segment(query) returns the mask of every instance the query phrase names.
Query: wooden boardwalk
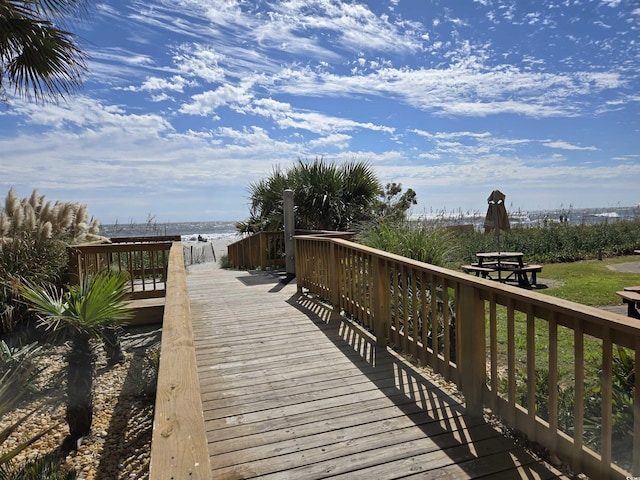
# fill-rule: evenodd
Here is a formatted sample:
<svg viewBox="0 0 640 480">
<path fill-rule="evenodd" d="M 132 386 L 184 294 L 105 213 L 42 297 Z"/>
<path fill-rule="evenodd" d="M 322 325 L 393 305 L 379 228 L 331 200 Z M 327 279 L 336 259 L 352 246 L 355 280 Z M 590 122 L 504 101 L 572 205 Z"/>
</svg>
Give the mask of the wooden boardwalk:
<svg viewBox="0 0 640 480">
<path fill-rule="evenodd" d="M 310 298 L 297 296 L 295 282 L 286 285 L 278 275 L 221 270 L 210 264 L 190 266 L 187 278 L 205 423 L 214 479 L 264 478 L 269 479 L 368 478 L 373 480 L 400 478 L 476 478 L 509 479 L 563 478 L 559 472 L 544 465 L 479 419 L 465 416 L 460 400 L 440 388 L 437 383 L 387 349 L 376 349 L 370 336 L 351 323 L 340 319 L 332 319 L 324 306 Z"/>
</svg>

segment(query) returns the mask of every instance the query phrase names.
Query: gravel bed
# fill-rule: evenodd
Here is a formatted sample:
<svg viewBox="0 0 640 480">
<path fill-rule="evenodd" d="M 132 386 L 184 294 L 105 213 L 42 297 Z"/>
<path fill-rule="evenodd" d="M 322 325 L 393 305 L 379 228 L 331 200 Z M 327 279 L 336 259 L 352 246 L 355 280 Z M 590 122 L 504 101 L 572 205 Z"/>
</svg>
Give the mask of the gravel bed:
<svg viewBox="0 0 640 480">
<path fill-rule="evenodd" d="M 94 384 L 94 412 L 91 435 L 84 437 L 77 450 L 70 453 L 64 461 L 65 467 L 76 470 L 82 480 L 148 479 L 153 418 L 154 395 L 141 387 L 145 385 L 141 367 L 145 360 L 146 353 L 153 348 L 159 348 L 160 330 L 156 327 L 136 327 L 124 330 L 121 339 L 125 355 L 124 362 L 108 367 L 103 349 L 97 349 L 98 356 Z M 56 424 L 54 429 L 31 446 L 18 457 L 18 461 L 55 452 L 68 434 L 63 401 L 51 400 L 55 394 L 64 390 L 62 386 L 65 348 L 61 347 L 52 347 L 47 349 L 39 360 L 39 365 L 46 370 L 38 378 L 45 380 L 49 391 L 44 395 L 32 395 L 16 409 L 2 416 L 0 424 L 1 429 L 12 423 L 41 402 L 45 401 L 45 407 L 22 424 L 2 447 L 1 451 L 5 451 L 37 432 Z"/>
</svg>

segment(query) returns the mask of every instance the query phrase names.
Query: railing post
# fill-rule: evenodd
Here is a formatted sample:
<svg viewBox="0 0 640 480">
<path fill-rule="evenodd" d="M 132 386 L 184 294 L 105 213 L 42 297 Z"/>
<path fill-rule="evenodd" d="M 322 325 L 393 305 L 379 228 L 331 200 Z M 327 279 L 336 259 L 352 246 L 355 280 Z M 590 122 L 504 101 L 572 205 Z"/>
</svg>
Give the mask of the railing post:
<svg viewBox="0 0 640 480">
<path fill-rule="evenodd" d="M 305 265 L 302 263 L 302 259 L 306 259 L 306 255 L 300 254 L 295 257 L 295 267 L 298 277 L 296 282 L 297 288 L 297 294 L 302 296 L 303 290 L 303 283 L 306 279 L 307 274 Z M 302 241 L 298 238 L 294 238 L 295 247 L 298 252 L 302 251 L 306 251 L 306 245 L 302 246 Z"/>
<path fill-rule="evenodd" d="M 457 317 L 458 327 L 457 332 L 460 343 L 460 358 L 458 363 L 460 368 L 462 392 L 465 398 L 467 414 L 480 417 L 483 413 L 483 392 L 486 382 L 486 357 L 485 320 L 484 303 L 479 295 L 479 291 L 471 285 L 461 284 L 456 299 L 457 306 Z"/>
<path fill-rule="evenodd" d="M 388 344 L 388 320 L 387 315 L 388 309 L 386 304 L 389 300 L 390 291 L 389 280 L 389 276 L 386 270 L 381 267 L 382 260 L 376 256 L 372 256 L 372 270 L 373 294 L 374 331 L 377 347 L 386 347 Z"/>
<path fill-rule="evenodd" d="M 259 250 L 258 254 L 257 261 L 253 266 L 253 268 L 260 267 L 265 268 L 267 264 L 267 234 L 264 232 L 259 232 Z"/>
<path fill-rule="evenodd" d="M 287 276 L 293 277 L 296 273 L 295 258 L 295 246 L 293 238 L 295 231 L 294 206 L 294 192 L 290 189 L 285 189 L 283 193 L 284 232 L 285 256 L 285 265 Z"/>
<path fill-rule="evenodd" d="M 330 290 L 329 294 L 332 305 L 333 306 L 332 317 L 336 318 L 340 316 L 340 288 L 341 282 L 339 276 L 340 274 L 339 259 L 336 253 L 336 245 L 334 241 L 329 241 L 329 247 L 330 251 L 329 253 L 328 278 L 327 284 Z"/>
<path fill-rule="evenodd" d="M 68 285 L 79 285 L 81 276 L 80 269 L 80 259 L 79 261 L 80 251 L 72 246 L 67 247 L 69 267 L 69 278 Z"/>
</svg>

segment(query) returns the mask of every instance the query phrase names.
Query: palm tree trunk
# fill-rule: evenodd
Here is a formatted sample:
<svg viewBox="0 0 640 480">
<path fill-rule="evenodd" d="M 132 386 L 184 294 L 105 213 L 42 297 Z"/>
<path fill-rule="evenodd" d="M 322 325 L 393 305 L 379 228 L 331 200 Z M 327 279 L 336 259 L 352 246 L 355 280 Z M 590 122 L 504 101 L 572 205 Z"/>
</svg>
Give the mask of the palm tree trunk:
<svg viewBox="0 0 640 480">
<path fill-rule="evenodd" d="M 121 345 L 118 327 L 106 327 L 103 332 L 103 339 L 105 351 L 107 359 L 107 365 L 112 366 L 118 363 L 124 362 L 125 356 Z"/>
<path fill-rule="evenodd" d="M 93 413 L 93 400 L 92 389 L 96 355 L 91 345 L 89 335 L 77 334 L 73 340 L 71 349 L 68 355 L 67 388 L 67 400 L 66 419 L 69 426 L 69 436 L 65 442 L 71 449 L 76 448 L 77 441 L 90 433 Z"/>
</svg>

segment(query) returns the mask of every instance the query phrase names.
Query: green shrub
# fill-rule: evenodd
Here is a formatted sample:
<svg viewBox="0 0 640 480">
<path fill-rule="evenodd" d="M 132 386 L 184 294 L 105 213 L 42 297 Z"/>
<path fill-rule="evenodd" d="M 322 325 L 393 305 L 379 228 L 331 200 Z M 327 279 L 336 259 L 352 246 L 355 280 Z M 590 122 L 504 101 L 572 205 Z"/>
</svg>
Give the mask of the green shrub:
<svg viewBox="0 0 640 480">
<path fill-rule="evenodd" d="M 219 262 L 219 266 L 224 269 L 226 269 L 230 268 L 230 264 L 231 265 L 227 254 L 223 254 L 220 258 Z"/>
</svg>

